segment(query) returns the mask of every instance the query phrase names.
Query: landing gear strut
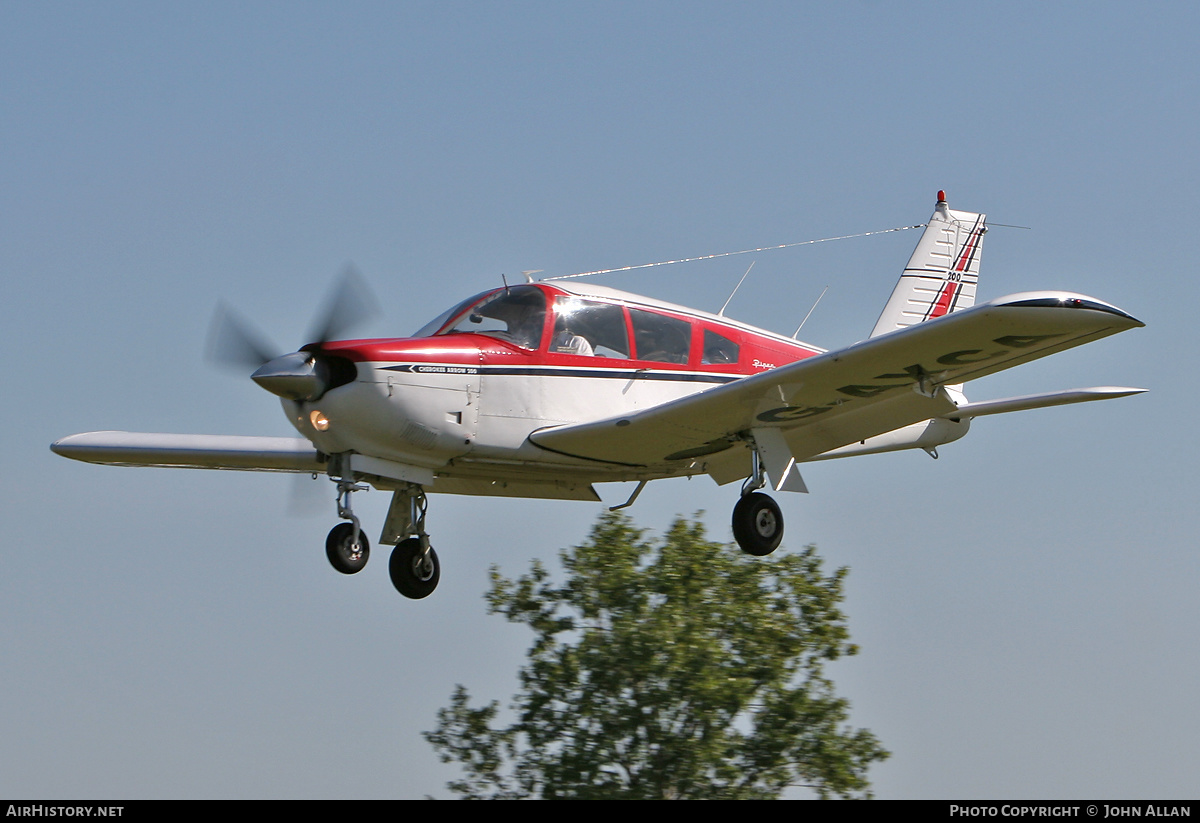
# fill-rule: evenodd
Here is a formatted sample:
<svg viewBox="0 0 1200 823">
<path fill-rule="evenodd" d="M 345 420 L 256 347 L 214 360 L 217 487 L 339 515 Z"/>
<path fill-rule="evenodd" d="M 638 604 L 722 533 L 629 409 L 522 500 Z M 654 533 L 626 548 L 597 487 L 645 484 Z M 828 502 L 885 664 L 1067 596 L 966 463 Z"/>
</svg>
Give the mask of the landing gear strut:
<svg viewBox="0 0 1200 823">
<path fill-rule="evenodd" d="M 755 556 L 766 556 L 773 552 L 781 542 L 784 526 L 781 510 L 771 497 L 756 490 L 766 485 L 766 476 L 756 449 L 752 454 L 753 473 L 743 486 L 740 499 L 733 509 L 732 528 L 735 539 L 741 549 L 748 554 Z"/>
<path fill-rule="evenodd" d="M 393 585 L 405 597 L 418 600 L 429 596 L 437 587 L 440 577 L 440 564 L 436 553 L 430 545 L 425 523 L 428 501 L 421 485 L 407 483 L 395 491 L 384 526 L 381 542 L 396 545 L 389 560 L 389 572 Z M 338 516 L 347 522 L 340 523 L 331 530 L 326 542 L 327 557 L 335 569 L 344 574 L 355 574 L 364 567 L 369 557 L 369 541 L 362 531 L 359 519 L 353 512 L 350 499 L 353 492 L 367 490 L 368 485 L 355 483 L 348 472 L 339 478 L 332 471 L 330 479 L 338 485 L 337 504 Z"/>
<path fill-rule="evenodd" d="M 440 564 L 436 553 L 430 545 L 425 523 L 428 502 L 422 485 L 404 481 L 394 492 L 380 539 L 382 544 L 395 544 L 389 563 L 390 577 L 395 588 L 405 597 L 419 599 L 429 596 L 437 587 L 440 577 Z M 326 541 L 326 554 L 332 566 L 342 574 L 355 574 L 366 565 L 370 550 L 368 539 L 362 531 L 359 519 L 352 511 L 351 496 L 353 492 L 367 490 L 369 486 L 354 482 L 354 474 L 346 454 L 332 456 L 329 477 L 337 486 L 337 515 L 346 522 L 340 523 L 331 530 Z"/>
<path fill-rule="evenodd" d="M 337 571 L 346 574 L 355 574 L 365 566 L 369 558 L 369 542 L 366 536 L 361 530 L 359 519 L 353 514 L 350 502 L 350 493 L 367 489 L 367 486 L 342 479 L 337 482 L 338 489 L 337 504 L 339 517 L 351 521 L 347 523 L 339 523 L 330 531 L 326 541 L 326 552 L 328 560 Z"/>
<path fill-rule="evenodd" d="M 389 572 L 394 587 L 403 595 L 411 599 L 421 599 L 430 595 L 436 588 L 440 579 L 440 564 L 436 553 L 431 546 L 425 527 L 425 521 L 428 502 L 423 489 L 416 485 L 395 492 L 385 528 L 385 533 L 407 536 L 398 542 L 390 557 Z"/>
</svg>

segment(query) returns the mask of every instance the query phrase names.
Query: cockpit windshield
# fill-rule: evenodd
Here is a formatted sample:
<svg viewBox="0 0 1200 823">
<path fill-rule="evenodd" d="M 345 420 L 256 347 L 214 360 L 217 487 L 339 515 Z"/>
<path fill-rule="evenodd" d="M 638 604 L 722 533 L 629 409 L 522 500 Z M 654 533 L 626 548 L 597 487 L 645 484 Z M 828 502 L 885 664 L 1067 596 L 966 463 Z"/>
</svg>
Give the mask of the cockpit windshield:
<svg viewBox="0 0 1200 823">
<path fill-rule="evenodd" d="M 468 307 L 490 292 L 484 292 L 475 295 L 443 312 L 415 332 L 411 337 L 415 338 L 432 337 L 451 319 L 456 317 Z"/>
<path fill-rule="evenodd" d="M 546 313 L 546 297 L 540 289 L 526 285 L 519 285 L 474 296 L 439 316 L 417 332 L 413 337 L 424 337 L 462 333 L 484 334 L 529 349 L 538 349 L 542 339 Z"/>
</svg>

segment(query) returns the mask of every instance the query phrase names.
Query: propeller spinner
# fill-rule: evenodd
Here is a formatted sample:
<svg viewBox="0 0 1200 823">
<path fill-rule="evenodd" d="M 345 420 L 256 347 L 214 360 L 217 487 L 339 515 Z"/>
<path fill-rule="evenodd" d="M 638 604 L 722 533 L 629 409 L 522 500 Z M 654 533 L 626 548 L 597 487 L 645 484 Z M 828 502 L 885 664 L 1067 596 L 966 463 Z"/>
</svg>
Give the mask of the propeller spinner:
<svg viewBox="0 0 1200 823">
<path fill-rule="evenodd" d="M 346 358 L 324 352 L 322 347 L 332 340 L 343 337 L 352 329 L 379 313 L 377 300 L 363 279 L 353 267 L 348 267 L 330 291 L 308 336 L 312 342 L 292 353 L 282 353 L 243 317 L 223 302 L 219 305 L 210 328 L 207 357 L 218 365 L 244 372 L 246 368 L 257 367 L 251 376 L 258 385 L 278 396 L 298 401 L 316 400 L 330 389 L 352 381 L 357 373 L 354 363 Z"/>
</svg>

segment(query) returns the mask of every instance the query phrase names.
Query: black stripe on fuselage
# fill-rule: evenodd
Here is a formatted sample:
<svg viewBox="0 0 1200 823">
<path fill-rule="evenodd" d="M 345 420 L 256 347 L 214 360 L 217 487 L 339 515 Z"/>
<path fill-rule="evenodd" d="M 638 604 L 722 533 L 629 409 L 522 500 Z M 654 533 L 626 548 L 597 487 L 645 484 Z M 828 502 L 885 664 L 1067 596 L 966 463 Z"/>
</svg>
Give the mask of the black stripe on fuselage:
<svg viewBox="0 0 1200 823">
<path fill-rule="evenodd" d="M 561 367 L 465 366 L 454 364 L 421 363 L 378 367 L 381 370 L 418 374 L 478 374 L 492 376 L 542 376 L 598 378 L 603 379 L 644 380 L 725 384 L 749 375 L 741 375 L 625 369 L 606 369 Z"/>
</svg>

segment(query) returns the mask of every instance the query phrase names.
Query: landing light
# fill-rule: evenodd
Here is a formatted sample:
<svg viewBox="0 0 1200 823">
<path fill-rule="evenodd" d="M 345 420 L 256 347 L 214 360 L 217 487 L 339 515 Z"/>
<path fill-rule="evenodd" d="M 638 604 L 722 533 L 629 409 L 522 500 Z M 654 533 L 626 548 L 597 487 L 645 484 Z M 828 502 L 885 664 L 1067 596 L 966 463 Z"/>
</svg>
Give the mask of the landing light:
<svg viewBox="0 0 1200 823">
<path fill-rule="evenodd" d="M 313 428 L 320 432 L 327 431 L 330 425 L 329 419 L 319 410 L 314 409 L 309 416 L 310 421 Z"/>
</svg>

